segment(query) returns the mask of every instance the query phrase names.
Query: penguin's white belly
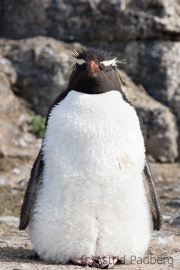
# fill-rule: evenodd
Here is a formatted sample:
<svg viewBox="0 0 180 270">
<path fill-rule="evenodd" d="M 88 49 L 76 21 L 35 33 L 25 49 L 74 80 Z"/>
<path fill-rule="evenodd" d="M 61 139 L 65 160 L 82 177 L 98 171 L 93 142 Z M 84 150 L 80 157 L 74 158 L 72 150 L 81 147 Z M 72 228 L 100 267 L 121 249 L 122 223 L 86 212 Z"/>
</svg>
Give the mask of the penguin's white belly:
<svg viewBox="0 0 180 270">
<path fill-rule="evenodd" d="M 40 257 L 48 261 L 60 262 L 65 263 L 72 258 L 86 256 L 99 256 L 112 255 L 121 257 L 125 256 L 127 262 L 131 256 L 142 257 L 147 249 L 152 234 L 152 217 L 142 178 L 142 172 L 144 167 L 145 155 L 144 143 L 139 124 L 138 118 L 134 109 L 122 99 L 121 94 L 117 91 L 112 91 L 102 94 L 90 95 L 72 91 L 51 111 L 43 145 L 44 163 L 45 163 L 42 183 L 28 228 L 31 241 Z"/>
</svg>

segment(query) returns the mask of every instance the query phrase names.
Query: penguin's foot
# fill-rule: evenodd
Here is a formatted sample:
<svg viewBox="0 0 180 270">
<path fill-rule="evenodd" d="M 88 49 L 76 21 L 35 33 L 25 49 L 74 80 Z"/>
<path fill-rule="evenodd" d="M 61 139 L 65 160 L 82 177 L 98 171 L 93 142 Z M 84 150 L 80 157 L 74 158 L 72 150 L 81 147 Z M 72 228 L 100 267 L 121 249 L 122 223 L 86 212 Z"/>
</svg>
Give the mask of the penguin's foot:
<svg viewBox="0 0 180 270">
<path fill-rule="evenodd" d="M 88 257 L 83 256 L 80 258 L 74 258 L 70 260 L 71 262 L 77 265 L 83 266 L 87 266 L 88 265 L 92 267 L 95 267 L 100 268 L 99 264 L 90 258 Z"/>
<path fill-rule="evenodd" d="M 117 256 L 113 256 L 107 255 L 108 256 L 99 257 L 99 256 L 92 259 L 88 257 L 83 256 L 80 258 L 75 258 L 71 259 L 71 263 L 72 262 L 77 265 L 84 266 L 89 266 L 104 269 L 108 269 L 113 268 L 113 267 L 116 263 L 118 260 Z"/>
<path fill-rule="evenodd" d="M 113 268 L 113 267 L 116 263 L 118 261 L 118 257 L 117 256 L 113 256 L 107 255 L 108 256 L 98 257 L 97 259 L 98 265 L 99 263 L 99 268 L 106 269 L 108 269 Z"/>
</svg>

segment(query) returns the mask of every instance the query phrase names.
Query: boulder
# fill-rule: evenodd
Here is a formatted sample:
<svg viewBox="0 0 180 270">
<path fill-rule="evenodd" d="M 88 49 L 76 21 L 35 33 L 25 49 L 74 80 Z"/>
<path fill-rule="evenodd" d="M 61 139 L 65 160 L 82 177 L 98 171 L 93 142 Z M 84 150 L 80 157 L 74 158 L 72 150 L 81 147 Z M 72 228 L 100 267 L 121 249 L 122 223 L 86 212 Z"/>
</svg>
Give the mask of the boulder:
<svg viewBox="0 0 180 270">
<path fill-rule="evenodd" d="M 79 41 L 102 40 L 110 42 L 114 40 L 151 39 L 157 38 L 179 40 L 180 38 L 180 4 L 178 0 L 144 0 L 138 1 L 130 0 L 126 1 L 118 0 L 93 0 L 78 0 L 75 2 L 71 0 L 66 0 L 57 1 L 49 0 L 43 1 L 35 0 L 31 1 L 23 0 L 16 1 L 12 0 L 1 1 L 0 8 L 1 12 L 0 25 L 1 25 L 0 32 L 1 37 L 16 39 L 27 38 L 39 35 L 50 36 L 63 41 Z"/>
<path fill-rule="evenodd" d="M 123 71 L 119 71 L 124 85 L 123 90 L 130 101 L 135 108 L 139 117 L 141 127 L 145 141 L 146 148 L 149 161 L 170 162 L 174 162 L 178 155 L 178 147 L 177 143 L 178 131 L 175 116 L 171 113 L 170 109 L 163 105 L 158 102 L 148 95 L 142 86 L 137 87 Z"/>
<path fill-rule="evenodd" d="M 73 62 L 69 55 L 71 51 L 75 48 L 75 45 L 67 45 L 52 38 L 37 37 L 31 39 L 16 41 L 9 41 L 1 40 L 0 45 L 4 48 L 3 53 L 3 57 L 12 64 L 17 74 L 16 80 L 13 84 L 13 89 L 16 93 L 24 98 L 28 101 L 33 105 L 33 109 L 39 114 L 46 116 L 48 110 L 50 106 L 58 94 L 64 90 L 67 85 L 67 81 L 65 80 L 65 76 Z M 6 48 L 8 42 L 8 51 Z"/>
<path fill-rule="evenodd" d="M 13 92 L 11 88 L 16 81 L 17 75 L 15 70 L 7 58 L 1 57 L 0 60 L 0 99 L 1 103 L 0 110 L 0 170 L 7 166 L 4 163 L 4 157 L 6 160 L 6 162 L 9 162 L 8 158 L 19 158 L 21 159 L 35 157 L 37 154 L 39 147 L 38 141 L 35 136 L 30 133 L 28 126 L 28 121 L 29 115 L 34 113 L 28 108 L 28 103 L 21 99 L 16 96 Z"/>
<path fill-rule="evenodd" d="M 9 60 L 5 58 L 1 57 L 0 60 L 0 101 L 1 99 L 0 113 L 8 113 L 13 112 L 17 109 L 18 105 L 18 100 L 10 89 L 11 87 L 11 82 L 14 81 L 15 83 L 16 74 L 15 69 L 13 69 L 12 65 L 11 65 Z"/>
</svg>

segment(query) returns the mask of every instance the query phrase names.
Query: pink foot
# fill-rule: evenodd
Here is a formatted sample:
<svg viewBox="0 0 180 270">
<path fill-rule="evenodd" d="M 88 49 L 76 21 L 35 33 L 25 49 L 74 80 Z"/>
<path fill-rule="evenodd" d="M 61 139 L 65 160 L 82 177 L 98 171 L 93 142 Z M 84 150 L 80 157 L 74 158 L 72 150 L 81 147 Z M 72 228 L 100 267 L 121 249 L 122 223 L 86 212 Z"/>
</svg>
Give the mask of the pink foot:
<svg viewBox="0 0 180 270">
<path fill-rule="evenodd" d="M 72 262 L 77 265 L 83 266 L 87 266 L 88 265 L 92 267 L 96 267 L 98 268 L 100 267 L 99 264 L 90 258 L 88 257 L 83 256 L 80 258 L 75 258 L 71 259 L 71 263 Z"/>
<path fill-rule="evenodd" d="M 71 259 L 71 263 L 72 262 L 77 265 L 83 266 L 87 266 L 88 265 L 92 267 L 100 268 L 104 268 L 109 269 L 113 267 L 118 260 L 117 256 L 112 256 L 109 255 L 101 257 L 100 256 L 92 258 L 83 256 L 80 258 L 75 258 Z"/>
<path fill-rule="evenodd" d="M 108 256 L 98 257 L 98 263 L 100 268 L 104 268 L 108 269 L 113 268 L 113 267 L 116 263 L 118 260 L 117 256 L 113 256 L 107 255 Z"/>
</svg>

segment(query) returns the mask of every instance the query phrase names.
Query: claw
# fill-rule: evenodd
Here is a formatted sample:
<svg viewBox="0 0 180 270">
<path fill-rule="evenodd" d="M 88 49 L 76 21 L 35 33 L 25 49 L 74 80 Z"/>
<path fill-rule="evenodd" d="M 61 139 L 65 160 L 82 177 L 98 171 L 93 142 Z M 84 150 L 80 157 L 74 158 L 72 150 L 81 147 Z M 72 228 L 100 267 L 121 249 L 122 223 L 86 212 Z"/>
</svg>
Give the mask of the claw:
<svg viewBox="0 0 180 270">
<path fill-rule="evenodd" d="M 96 259 L 91 259 L 88 257 L 83 256 L 80 258 L 75 258 L 71 259 L 71 262 L 75 264 L 75 265 L 84 266 L 97 267 L 95 268 L 108 269 L 113 268 L 113 267 L 118 260 L 117 256 L 112 256 L 106 255 L 108 256 L 98 257 L 94 258 Z"/>
<path fill-rule="evenodd" d="M 93 267 L 100 268 L 99 264 L 93 260 L 88 257 L 83 256 L 79 259 L 80 258 L 75 258 L 71 259 L 71 262 L 77 265 L 84 266 L 88 266 L 86 265 Z"/>
<path fill-rule="evenodd" d="M 100 266 L 100 268 L 104 269 L 108 269 L 113 268 L 113 267 L 118 260 L 117 256 L 112 256 L 106 255 L 108 256 L 103 256 L 103 257 L 98 259 L 98 262 Z"/>
</svg>

